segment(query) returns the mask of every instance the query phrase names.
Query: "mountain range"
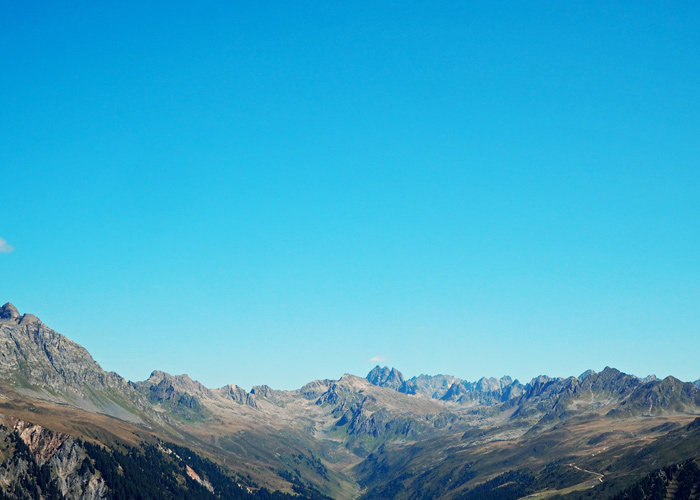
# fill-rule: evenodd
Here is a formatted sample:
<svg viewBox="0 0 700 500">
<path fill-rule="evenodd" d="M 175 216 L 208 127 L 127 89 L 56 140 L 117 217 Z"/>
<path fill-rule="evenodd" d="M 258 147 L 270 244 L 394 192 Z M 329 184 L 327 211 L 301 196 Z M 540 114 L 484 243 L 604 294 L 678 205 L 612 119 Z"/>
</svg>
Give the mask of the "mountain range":
<svg viewBox="0 0 700 500">
<path fill-rule="evenodd" d="M 0 308 L 0 498 L 196 498 L 425 499 L 616 498 L 675 498 L 699 498 L 700 484 L 693 479 L 700 455 L 700 381 L 683 382 L 675 378 L 637 377 L 612 368 L 564 378 L 540 376 L 526 383 L 506 377 L 466 381 L 450 375 L 423 375 L 406 379 L 397 369 L 377 366 L 364 377 L 347 374 L 337 380 L 316 380 L 290 392 L 257 385 L 248 391 L 234 384 L 211 389 L 187 376 L 154 371 L 147 380 L 134 382 L 102 369 L 86 349 L 8 303 Z"/>
</svg>

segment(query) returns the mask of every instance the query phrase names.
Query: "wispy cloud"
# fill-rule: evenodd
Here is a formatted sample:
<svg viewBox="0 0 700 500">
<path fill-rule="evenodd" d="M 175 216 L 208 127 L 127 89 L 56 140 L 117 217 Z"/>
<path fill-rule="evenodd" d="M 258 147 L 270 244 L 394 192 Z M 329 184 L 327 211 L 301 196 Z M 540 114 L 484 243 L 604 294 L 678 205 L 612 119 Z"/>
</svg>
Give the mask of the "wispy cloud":
<svg viewBox="0 0 700 500">
<path fill-rule="evenodd" d="M 15 250 L 13 246 L 9 245 L 5 239 L 1 238 L 0 239 L 0 253 L 9 253 Z"/>
<path fill-rule="evenodd" d="M 389 359 L 385 356 L 383 355 L 377 355 L 368 359 L 367 362 L 384 362 L 388 360 Z"/>
</svg>

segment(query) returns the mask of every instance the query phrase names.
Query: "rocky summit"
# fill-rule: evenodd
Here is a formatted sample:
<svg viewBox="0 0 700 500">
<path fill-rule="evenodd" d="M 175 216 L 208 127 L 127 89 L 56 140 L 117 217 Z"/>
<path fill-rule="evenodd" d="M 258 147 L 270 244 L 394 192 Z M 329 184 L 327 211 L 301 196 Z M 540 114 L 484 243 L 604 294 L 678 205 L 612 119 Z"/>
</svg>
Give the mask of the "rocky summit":
<svg viewBox="0 0 700 500">
<path fill-rule="evenodd" d="M 424 499 L 517 500 L 523 498 L 696 499 L 700 494 L 700 384 L 672 378 L 637 377 L 612 368 L 561 378 L 539 376 L 524 384 L 507 376 L 469 381 L 450 375 L 423 375 L 407 378 L 396 368 L 376 366 L 364 377 L 347 374 L 337 380 L 315 380 L 292 392 L 257 385 L 249 392 L 233 383 L 211 389 L 184 374 L 174 375 L 155 370 L 146 381 L 127 381 L 115 373 L 105 372 L 85 349 L 7 302 L 0 310 L 0 498 L 83 499 L 131 498 L 286 499 Z"/>
</svg>

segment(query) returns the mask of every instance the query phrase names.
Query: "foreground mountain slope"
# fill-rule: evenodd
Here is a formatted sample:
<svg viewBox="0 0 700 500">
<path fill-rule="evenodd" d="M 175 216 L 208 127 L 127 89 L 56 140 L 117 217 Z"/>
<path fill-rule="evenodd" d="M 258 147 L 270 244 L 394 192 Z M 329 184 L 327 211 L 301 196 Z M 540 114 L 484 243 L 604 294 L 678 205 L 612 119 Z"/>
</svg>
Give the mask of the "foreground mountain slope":
<svg viewBox="0 0 700 500">
<path fill-rule="evenodd" d="M 583 490 L 586 497 L 607 498 L 649 471 L 700 455 L 700 434 L 688 432 L 689 426 L 698 425 L 689 416 L 653 417 L 626 422 L 601 417 L 581 418 L 537 434 L 528 434 L 516 439 L 510 439 L 502 433 L 477 431 L 415 443 L 403 448 L 385 448 L 374 453 L 354 469 L 364 490 L 363 499 L 449 499 L 468 498 L 486 482 L 499 478 L 522 484 L 509 495 L 498 497 L 508 500 L 536 494 L 541 498 L 559 495 L 574 495 Z M 479 495 L 484 498 L 496 498 L 482 490 Z M 667 436 L 669 428 L 676 428 L 675 432 Z M 491 485 L 500 489 L 499 480 Z"/>
<path fill-rule="evenodd" d="M 12 304 L 8 303 L 0 308 L 0 377 L 10 382 L 17 392 L 28 396 L 73 406 L 93 412 L 103 413 L 134 423 L 149 424 L 148 407 L 137 392 L 131 389 L 127 381 L 115 373 L 105 371 L 95 362 L 86 349 L 44 325 L 36 316 L 29 314 L 20 315 Z"/>
<path fill-rule="evenodd" d="M 119 445 L 108 448 L 17 419 L 5 418 L 0 427 L 0 483 L 4 486 L 0 492 L 0 498 L 44 498 L 49 499 L 72 498 L 89 500 L 106 499 L 143 499 L 179 498 L 191 500 L 241 499 L 258 500 L 290 500 L 294 498 L 325 500 L 325 496 L 300 484 L 294 484 L 294 495 L 269 491 L 235 477 L 213 462 L 199 456 L 191 450 L 174 444 L 160 441 L 154 443 L 142 442 L 135 446 Z"/>
</svg>

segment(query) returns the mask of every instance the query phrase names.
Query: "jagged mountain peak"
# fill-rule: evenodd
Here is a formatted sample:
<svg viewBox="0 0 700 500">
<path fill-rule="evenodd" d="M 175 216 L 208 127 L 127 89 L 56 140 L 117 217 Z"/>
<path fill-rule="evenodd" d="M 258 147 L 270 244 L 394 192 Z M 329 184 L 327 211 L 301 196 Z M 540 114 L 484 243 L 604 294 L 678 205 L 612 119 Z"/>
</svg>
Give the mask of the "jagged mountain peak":
<svg viewBox="0 0 700 500">
<path fill-rule="evenodd" d="M 135 408 L 125 409 L 131 405 L 128 383 L 116 373 L 104 371 L 85 348 L 45 325 L 33 314 L 20 315 L 12 304 L 8 303 L 0 310 L 3 318 L 0 322 L 0 368 L 0 377 L 9 381 L 16 391 L 24 395 L 84 409 L 93 412 L 97 411 L 132 422 L 142 422 Z"/>
<path fill-rule="evenodd" d="M 476 382 L 460 381 L 454 382 L 440 399 L 444 401 L 454 401 L 465 404 L 474 405 L 494 405 L 508 400 L 521 395 L 524 389 L 522 385 L 517 381 L 513 381 L 510 376 L 505 376 L 499 379 L 483 377 Z"/>
<path fill-rule="evenodd" d="M 63 380 L 67 383 L 84 382 L 87 375 L 104 373 L 85 348 L 47 327 L 35 316 L 31 314 L 19 315 L 16 308 L 9 303 L 0 310 L 5 320 L 12 320 L 3 322 L 0 332 L 0 348 L 5 360 L 1 372 L 22 372 L 29 382 L 38 385 L 50 385 L 51 379 Z M 100 386 L 102 381 L 88 380 Z"/>
<path fill-rule="evenodd" d="M 258 407 L 253 393 L 249 393 L 239 386 L 234 384 L 228 384 L 214 391 L 223 397 L 231 399 L 236 402 L 241 404 L 245 404 L 254 408 Z"/>
<path fill-rule="evenodd" d="M 617 369 L 609 366 L 606 366 L 600 373 L 600 375 L 616 376 L 620 374 L 625 375 L 627 375 Z"/>
<path fill-rule="evenodd" d="M 159 370 L 155 370 L 145 382 L 146 385 L 153 386 L 167 384 L 172 386 L 180 390 L 189 392 L 195 394 L 210 394 L 210 390 L 200 382 L 192 379 L 186 374 L 176 375 L 172 375 L 166 372 Z"/>
<path fill-rule="evenodd" d="M 422 374 L 406 380 L 400 391 L 404 393 L 435 399 L 441 399 L 453 384 L 461 382 L 461 379 L 453 376 L 440 374 L 436 375 L 428 375 Z"/>
<path fill-rule="evenodd" d="M 387 366 L 381 367 L 377 364 L 368 374 L 366 378 L 371 384 L 383 387 L 388 387 L 398 391 L 404 383 L 404 378 L 401 372 L 394 368 L 390 368 Z"/>
<path fill-rule="evenodd" d="M 603 376 L 604 378 L 625 377 L 633 377 L 645 383 L 653 381 L 660 380 L 656 375 L 652 374 L 645 377 L 638 377 L 631 375 L 625 373 L 617 369 L 609 367 L 605 367 L 604 371 L 598 372 L 591 369 L 586 370 L 582 374 L 577 377 L 579 381 L 583 382 L 585 380 L 590 377 L 598 377 Z"/>
<path fill-rule="evenodd" d="M 11 303 L 7 301 L 0 309 L 0 320 L 4 320 L 15 321 L 19 319 L 20 315 L 16 307 Z"/>
<path fill-rule="evenodd" d="M 535 377 L 528 383 L 531 385 L 544 384 L 557 380 L 557 378 L 556 377 L 552 377 L 545 375 L 539 375 Z"/>
<path fill-rule="evenodd" d="M 35 324 L 40 325 L 44 325 L 38 317 L 32 314 L 27 313 L 23 315 L 20 315 L 19 311 L 12 303 L 8 302 L 0 308 L 0 322 L 10 323 L 14 323 L 22 325 L 30 325 Z"/>
<path fill-rule="evenodd" d="M 157 383 L 162 380 L 167 380 L 180 381 L 188 384 L 193 382 L 191 378 L 187 374 L 173 375 L 167 372 L 160 370 L 153 370 L 146 381 L 152 383 L 154 382 Z"/>
<path fill-rule="evenodd" d="M 672 376 L 668 376 L 662 380 L 656 380 L 648 382 L 638 379 L 637 386 L 631 394 L 614 409 L 609 412 L 609 416 L 619 416 L 623 414 L 634 415 L 632 414 L 645 415 L 672 414 L 686 413 L 697 414 L 700 410 L 700 390 L 692 383 L 682 381 Z"/>
</svg>

